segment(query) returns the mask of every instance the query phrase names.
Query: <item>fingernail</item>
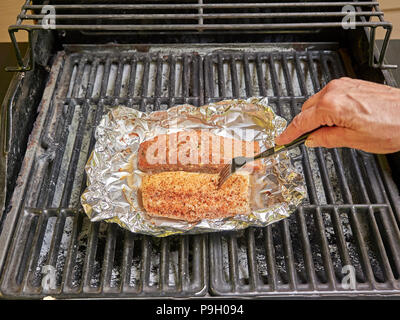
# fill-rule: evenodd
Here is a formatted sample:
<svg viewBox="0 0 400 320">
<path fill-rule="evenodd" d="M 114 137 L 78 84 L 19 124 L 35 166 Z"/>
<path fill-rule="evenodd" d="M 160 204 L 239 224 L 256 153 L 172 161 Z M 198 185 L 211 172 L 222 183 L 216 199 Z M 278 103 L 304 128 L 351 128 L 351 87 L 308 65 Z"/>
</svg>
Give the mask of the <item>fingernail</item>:
<svg viewBox="0 0 400 320">
<path fill-rule="evenodd" d="M 317 146 L 314 140 L 310 138 L 308 138 L 305 142 L 305 146 L 309 148 L 313 148 Z"/>
</svg>

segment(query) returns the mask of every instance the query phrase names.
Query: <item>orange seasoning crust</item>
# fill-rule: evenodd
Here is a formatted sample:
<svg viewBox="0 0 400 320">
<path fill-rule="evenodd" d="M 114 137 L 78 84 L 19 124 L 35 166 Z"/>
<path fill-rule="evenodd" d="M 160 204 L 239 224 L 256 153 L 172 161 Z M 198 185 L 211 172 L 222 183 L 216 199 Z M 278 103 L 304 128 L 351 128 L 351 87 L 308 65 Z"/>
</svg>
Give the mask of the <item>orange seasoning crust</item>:
<svg viewBox="0 0 400 320">
<path fill-rule="evenodd" d="M 180 171 L 210 173 L 219 173 L 226 163 L 230 163 L 233 157 L 242 156 L 254 156 L 260 152 L 260 145 L 255 141 L 250 142 L 227 138 L 213 134 L 205 130 L 188 130 L 175 133 L 159 135 L 152 139 L 144 142 L 139 146 L 138 155 L 138 167 L 141 171 L 146 172 Z M 242 170 L 256 172 L 261 172 L 265 169 L 263 163 L 259 160 L 246 164 Z"/>
<path fill-rule="evenodd" d="M 214 219 L 232 216 L 239 214 L 250 214 L 250 183 L 249 174 L 245 173 L 236 173 L 229 178 L 220 189 L 217 188 L 218 174 L 197 173 L 191 172 L 176 171 L 174 172 L 164 172 L 143 176 L 141 189 L 142 195 L 142 202 L 145 209 L 148 214 L 154 216 L 183 220 L 190 222 L 194 222 L 204 219 Z"/>
</svg>

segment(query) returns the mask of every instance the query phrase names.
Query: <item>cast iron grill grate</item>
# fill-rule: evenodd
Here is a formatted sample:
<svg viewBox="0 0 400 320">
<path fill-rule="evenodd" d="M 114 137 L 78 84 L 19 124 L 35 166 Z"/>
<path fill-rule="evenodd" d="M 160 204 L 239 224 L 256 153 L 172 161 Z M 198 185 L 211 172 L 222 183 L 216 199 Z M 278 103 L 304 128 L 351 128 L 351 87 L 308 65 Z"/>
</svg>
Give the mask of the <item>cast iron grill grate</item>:
<svg viewBox="0 0 400 320">
<path fill-rule="evenodd" d="M 289 218 L 263 229 L 251 228 L 243 232 L 210 234 L 210 291 L 214 294 L 223 295 L 298 294 L 315 292 L 348 293 L 348 289 L 343 289 L 342 280 L 350 272 L 347 266 L 354 267 L 356 278 L 354 292 L 372 293 L 376 290 L 399 290 L 400 253 L 398 220 L 391 210 L 375 159 L 372 155 L 348 149 L 308 149 L 303 146 L 292 153 L 295 165 L 304 175 L 309 195 L 308 202 Z M 330 80 L 346 75 L 335 52 L 310 52 L 304 53 L 260 53 L 239 55 L 237 60 L 234 54 L 216 54 L 205 57 L 205 103 L 229 97 L 260 95 L 269 97 L 276 112 L 290 121 L 300 110 L 306 96 L 318 91 Z M 241 61 L 244 74 L 242 80 L 237 77 L 237 61 Z"/>
<path fill-rule="evenodd" d="M 205 295 L 207 286 L 206 257 L 206 236 L 170 237 L 163 239 L 131 234 L 115 225 L 103 223 L 91 223 L 81 211 L 72 209 L 54 210 L 44 208 L 80 208 L 80 196 L 86 185 L 84 166 L 94 145 L 94 130 L 101 117 L 112 105 L 122 104 L 142 110 L 158 110 L 180 103 L 202 104 L 200 84 L 200 56 L 192 55 L 123 54 L 109 53 L 105 54 L 59 54 L 53 66 L 51 76 L 42 101 L 41 112 L 37 119 L 20 177 L 22 184 L 14 193 L 8 218 L 15 214 L 20 216 L 16 239 L 13 243 L 9 263 L 5 270 L 2 290 L 5 295 L 29 296 L 60 295 L 65 297 L 102 295 L 107 296 L 188 296 Z M 42 287 L 43 281 L 53 273 L 57 282 L 49 283 L 46 291 Z M 11 230 L 3 228 L 3 238 Z"/>
<path fill-rule="evenodd" d="M 303 102 L 331 79 L 345 75 L 340 58 L 334 50 L 320 50 L 296 51 L 285 47 L 276 52 L 262 45 L 240 50 L 208 48 L 156 48 L 147 53 L 98 47 L 96 51 L 75 47 L 76 52 L 65 51 L 58 54 L 54 62 L 27 150 L 0 239 L 1 247 L 0 264 L 3 268 L 1 282 L 1 294 L 11 297 L 41 297 L 49 295 L 63 297 L 113 297 L 233 295 L 310 295 L 399 294 L 400 250 L 399 213 L 390 205 L 394 199 L 377 160 L 374 156 L 348 149 L 323 149 L 307 150 L 304 146 L 293 151 L 294 164 L 304 176 L 308 190 L 308 199 L 290 218 L 265 228 L 250 228 L 245 231 L 191 236 L 177 236 L 160 239 L 132 234 L 112 224 L 91 223 L 80 209 L 79 198 L 86 185 L 84 166 L 94 145 L 94 130 L 102 115 L 115 105 L 124 105 L 146 111 L 164 109 L 183 102 L 198 105 L 228 98 L 243 98 L 256 95 L 267 96 L 276 112 L 289 120 L 299 111 Z M 344 275 L 342 268 L 347 265 L 354 266 L 357 281 L 355 290 L 345 290 L 340 286 Z M 52 271 L 55 275 L 54 287 L 42 285 Z"/>
</svg>

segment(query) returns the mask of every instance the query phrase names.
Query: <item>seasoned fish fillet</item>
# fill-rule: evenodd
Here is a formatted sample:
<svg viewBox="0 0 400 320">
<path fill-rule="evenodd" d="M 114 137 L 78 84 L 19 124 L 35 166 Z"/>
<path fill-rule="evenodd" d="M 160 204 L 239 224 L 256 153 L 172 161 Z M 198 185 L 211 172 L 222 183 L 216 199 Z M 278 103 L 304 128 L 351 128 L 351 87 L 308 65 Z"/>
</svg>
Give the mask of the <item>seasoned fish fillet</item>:
<svg viewBox="0 0 400 320">
<path fill-rule="evenodd" d="M 211 219 L 222 218 L 232 216 L 239 214 L 248 214 L 250 211 L 250 181 L 248 173 L 236 173 L 230 177 L 224 185 L 219 189 L 217 188 L 218 174 L 197 173 L 189 172 L 178 171 L 174 172 L 165 172 L 149 175 L 143 177 L 141 190 L 143 206 L 149 215 L 184 220 L 192 222 L 204 219 Z"/>
<path fill-rule="evenodd" d="M 227 138 L 213 134 L 205 130 L 188 130 L 182 132 L 160 135 L 150 140 L 144 142 L 139 146 L 138 155 L 138 167 L 141 171 L 148 172 L 177 171 L 216 173 L 220 172 L 224 165 L 231 162 L 233 157 L 242 156 L 253 156 L 261 151 L 258 142 L 250 142 Z M 246 164 L 242 170 L 256 172 L 262 172 L 264 168 L 264 164 L 259 160 Z"/>
</svg>

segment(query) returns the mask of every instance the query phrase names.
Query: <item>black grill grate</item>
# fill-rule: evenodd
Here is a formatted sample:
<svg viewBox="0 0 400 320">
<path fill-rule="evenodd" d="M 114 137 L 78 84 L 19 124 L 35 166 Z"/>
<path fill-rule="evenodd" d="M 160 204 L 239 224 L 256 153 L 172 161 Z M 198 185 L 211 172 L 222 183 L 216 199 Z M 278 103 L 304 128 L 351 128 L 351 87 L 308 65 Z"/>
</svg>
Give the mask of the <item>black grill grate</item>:
<svg viewBox="0 0 400 320">
<path fill-rule="evenodd" d="M 103 223 L 91 223 L 83 213 L 77 210 L 47 210 L 42 208 L 80 208 L 79 198 L 86 185 L 84 166 L 94 145 L 94 130 L 101 117 L 112 105 L 123 104 L 142 110 L 157 110 L 181 103 L 201 104 L 200 57 L 195 55 L 124 54 L 108 53 L 104 54 L 81 54 L 59 55 L 53 65 L 51 77 L 42 101 L 41 112 L 37 119 L 20 177 L 22 184 L 15 191 L 7 219 L 14 219 L 21 215 L 2 285 L 2 292 L 6 295 L 28 296 L 58 294 L 64 297 L 101 295 L 136 296 L 182 296 L 205 295 L 207 284 L 206 262 L 206 235 L 198 235 L 185 237 L 179 236 L 162 239 L 131 234 L 114 225 Z M 57 281 L 55 290 L 42 291 L 42 278 L 48 272 L 43 266 L 55 267 Z M 4 227 L 1 242 L 6 248 L 12 229 Z"/>
<path fill-rule="evenodd" d="M 347 293 L 342 287 L 341 281 L 348 272 L 343 266 L 354 266 L 357 278 L 355 291 L 371 293 L 375 290 L 399 290 L 400 252 L 398 221 L 392 211 L 374 157 L 354 150 L 346 149 L 329 150 L 318 148 L 314 150 L 302 147 L 292 153 L 296 167 L 302 171 L 308 188 L 308 203 L 298 209 L 296 213 L 288 219 L 263 229 L 250 229 L 244 232 L 213 234 L 210 241 L 211 291 L 215 294 L 305 294 L 314 292 Z M 320 90 L 330 80 L 345 75 L 340 61 L 334 52 L 312 52 L 305 53 L 261 53 L 240 55 L 246 75 L 242 78 L 246 95 L 267 95 L 278 113 L 290 121 L 300 110 L 305 97 Z M 215 101 L 225 97 L 238 96 L 239 82 L 236 75 L 234 54 L 216 54 L 205 58 L 205 74 L 206 102 Z M 230 78 L 232 85 L 226 85 Z"/>
<path fill-rule="evenodd" d="M 269 97 L 272 107 L 289 121 L 300 110 L 301 104 L 330 80 L 345 75 L 337 51 L 327 50 L 295 51 L 288 46 L 276 51 L 261 45 L 239 50 L 200 46 L 193 48 L 153 48 L 147 53 L 97 46 L 95 51 L 76 46 L 58 54 L 53 65 L 22 167 L 0 238 L 0 264 L 3 268 L 1 282 L 2 295 L 13 297 L 40 297 L 48 295 L 63 297 L 127 297 L 160 296 L 233 295 L 286 295 L 399 294 L 400 252 L 399 214 L 390 204 L 395 201 L 375 156 L 347 149 L 323 149 L 307 150 L 305 146 L 293 151 L 294 163 L 304 176 L 308 189 L 308 199 L 290 218 L 265 228 L 252 228 L 238 232 L 190 236 L 177 236 L 160 239 L 132 234 L 112 224 L 91 223 L 80 210 L 79 198 L 85 187 L 84 165 L 94 145 L 93 132 L 101 117 L 113 106 L 120 104 L 146 111 L 164 109 L 177 104 L 189 103 L 197 106 L 222 99 L 260 95 Z M 357 278 L 356 291 L 344 290 L 341 286 L 344 265 L 353 265 Z M 43 290 L 41 283 L 48 271 L 43 266 L 52 266 L 56 276 L 55 289 Z"/>
<path fill-rule="evenodd" d="M 24 297 L 54 295 L 65 297 L 106 295 L 122 297 L 133 296 L 186 296 L 205 294 L 206 285 L 204 276 L 205 260 L 205 240 L 204 236 L 175 237 L 159 239 L 133 234 L 120 228 L 116 225 L 107 225 L 103 223 L 90 223 L 85 215 L 76 210 L 31 210 L 27 209 L 23 211 L 22 223 L 18 232 L 18 244 L 16 244 L 1 288 L 5 295 Z M 54 277 L 54 285 L 50 281 L 46 291 L 46 275 Z"/>
</svg>

